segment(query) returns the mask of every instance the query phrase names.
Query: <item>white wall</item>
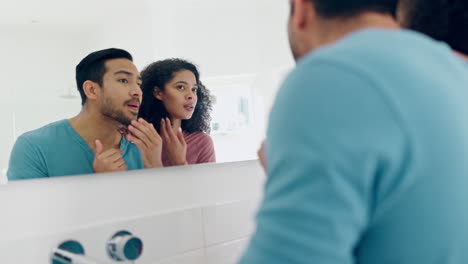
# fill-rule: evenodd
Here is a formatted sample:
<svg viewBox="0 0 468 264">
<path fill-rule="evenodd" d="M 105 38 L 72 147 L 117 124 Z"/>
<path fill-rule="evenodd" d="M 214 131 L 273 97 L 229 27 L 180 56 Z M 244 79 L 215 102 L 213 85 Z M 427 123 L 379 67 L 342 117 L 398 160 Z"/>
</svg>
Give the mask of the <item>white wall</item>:
<svg viewBox="0 0 468 264">
<path fill-rule="evenodd" d="M 163 58 L 175 56 L 190 59 L 199 64 L 204 75 L 209 77 L 263 72 L 287 65 L 292 65 L 292 59 L 289 52 L 286 30 L 286 23 L 289 10 L 287 1 L 253 0 L 181 0 L 163 1 L 151 1 L 153 12 L 153 22 L 155 50 L 155 58 Z"/>
<path fill-rule="evenodd" d="M 2 264 L 49 263 L 49 254 L 52 248 L 67 240 L 78 240 L 84 247 L 87 255 L 106 263 L 111 263 L 105 251 L 106 241 L 117 231 L 126 230 L 141 238 L 144 244 L 143 256 L 136 263 L 181 264 L 233 264 L 242 252 L 254 230 L 254 216 L 262 195 L 262 187 L 265 177 L 257 160 L 232 163 L 196 165 L 120 173 L 77 176 L 14 182 L 6 186 L 0 186 L 1 215 L 0 224 L 0 259 Z"/>
<path fill-rule="evenodd" d="M 59 28 L 44 27 L 16 26 L 1 30 L 0 39 L 2 46 L 2 53 L 1 71 L 4 75 L 3 85 L 0 89 L 4 95 L 0 100 L 2 113 L 0 117 L 4 124 L 0 138 L 0 168 L 6 168 L 10 152 L 14 139 L 23 132 L 42 126 L 52 121 L 76 114 L 80 108 L 79 100 L 62 99 L 60 95 L 66 95 L 69 88 L 74 87 L 74 66 L 81 53 L 87 49 L 86 42 L 82 40 L 80 32 L 66 31 Z"/>
</svg>

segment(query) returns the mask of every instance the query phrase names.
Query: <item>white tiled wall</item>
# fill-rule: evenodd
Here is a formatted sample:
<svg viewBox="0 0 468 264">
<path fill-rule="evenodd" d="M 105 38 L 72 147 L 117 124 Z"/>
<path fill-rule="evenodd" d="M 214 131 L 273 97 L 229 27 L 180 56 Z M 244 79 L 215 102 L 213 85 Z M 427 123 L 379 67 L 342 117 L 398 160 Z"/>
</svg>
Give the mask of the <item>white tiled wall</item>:
<svg viewBox="0 0 468 264">
<path fill-rule="evenodd" d="M 254 222 L 249 217 L 254 214 L 257 208 L 257 200 L 248 200 L 246 201 L 241 201 L 225 204 L 220 204 L 203 208 L 204 227 L 205 237 L 205 244 L 208 246 L 212 246 L 248 236 L 254 231 Z"/>
<path fill-rule="evenodd" d="M 210 264 L 234 264 L 249 241 L 252 229 L 253 212 L 250 205 L 259 202 L 254 200 L 235 202 L 230 204 L 183 210 L 175 212 L 143 217 L 120 222 L 114 222 L 72 231 L 59 233 L 20 238 L 13 240 L 5 240 L 0 243 L 2 263 L 8 264 L 27 263 L 46 263 L 50 250 L 61 242 L 72 239 L 80 242 L 85 248 L 86 254 L 99 261 L 109 261 L 104 249 L 106 242 L 116 231 L 125 230 L 130 231 L 144 241 L 144 251 L 137 263 L 180 264 L 184 263 L 191 264 L 199 263 Z M 216 212 L 216 219 L 203 216 L 202 211 Z M 214 237 L 218 243 L 214 244 L 204 239 L 208 237 Z M 232 214 L 226 207 L 235 207 L 235 217 L 231 218 Z M 19 249 L 25 250 L 28 254 L 20 254 Z"/>
<path fill-rule="evenodd" d="M 248 238 L 243 238 L 243 239 L 231 241 L 211 247 L 206 248 L 205 253 L 206 251 L 206 264 L 235 264 L 244 250 L 248 243 Z"/>
<path fill-rule="evenodd" d="M 155 263 L 156 264 L 205 264 L 206 262 L 205 254 L 205 250 L 203 249 L 193 251 L 189 252 L 175 256 L 169 258 Z"/>
<path fill-rule="evenodd" d="M 80 241 L 84 247 L 87 255 L 104 263 L 111 263 L 105 251 L 106 242 L 116 231 L 127 230 L 141 238 L 144 244 L 143 256 L 135 263 L 168 264 L 234 264 L 245 247 L 254 229 L 254 215 L 260 200 L 264 176 L 257 160 L 240 162 L 220 164 L 211 164 L 155 170 L 136 171 L 124 173 L 68 177 L 53 179 L 18 182 L 5 186 L 0 186 L 0 202 L 3 213 L 0 222 L 0 264 L 48 263 L 50 250 L 62 242 L 71 239 Z"/>
</svg>

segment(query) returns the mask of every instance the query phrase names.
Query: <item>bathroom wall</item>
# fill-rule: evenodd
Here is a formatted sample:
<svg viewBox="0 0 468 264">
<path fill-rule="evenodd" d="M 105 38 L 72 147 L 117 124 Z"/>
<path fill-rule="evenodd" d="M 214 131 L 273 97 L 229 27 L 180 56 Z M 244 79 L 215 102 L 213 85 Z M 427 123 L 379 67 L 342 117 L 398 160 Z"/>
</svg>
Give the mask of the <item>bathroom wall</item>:
<svg viewBox="0 0 468 264">
<path fill-rule="evenodd" d="M 242 252 L 254 230 L 254 215 L 262 195 L 262 187 L 265 177 L 257 160 L 239 162 L 188 166 L 110 174 L 65 177 L 45 180 L 35 180 L 11 183 L 6 186 L 0 186 L 1 215 L 0 220 L 0 260 L 2 264 L 14 264 L 31 263 L 44 264 L 48 263 L 50 250 L 64 240 L 74 239 L 80 241 L 85 249 L 86 255 L 106 263 L 111 263 L 105 251 L 106 242 L 116 231 L 127 230 L 143 240 L 144 248 L 142 257 L 135 263 L 172 264 L 230 264 L 235 262 Z"/>
</svg>

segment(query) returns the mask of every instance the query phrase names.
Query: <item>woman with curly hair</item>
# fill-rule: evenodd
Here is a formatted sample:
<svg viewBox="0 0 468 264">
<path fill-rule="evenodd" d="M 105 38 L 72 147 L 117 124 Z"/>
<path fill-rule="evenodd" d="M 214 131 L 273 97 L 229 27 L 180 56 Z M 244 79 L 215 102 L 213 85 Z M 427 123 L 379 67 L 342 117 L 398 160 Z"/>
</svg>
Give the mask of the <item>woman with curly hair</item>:
<svg viewBox="0 0 468 264">
<path fill-rule="evenodd" d="M 140 109 L 139 116 L 148 122 L 152 123 L 161 137 L 163 144 L 161 157 L 163 166 L 168 166 L 214 162 L 216 161 L 212 138 L 208 134 L 210 130 L 210 124 L 211 100 L 209 92 L 201 82 L 199 73 L 195 65 L 182 59 L 167 59 L 151 63 L 141 73 L 142 81 L 143 99 Z"/>
</svg>

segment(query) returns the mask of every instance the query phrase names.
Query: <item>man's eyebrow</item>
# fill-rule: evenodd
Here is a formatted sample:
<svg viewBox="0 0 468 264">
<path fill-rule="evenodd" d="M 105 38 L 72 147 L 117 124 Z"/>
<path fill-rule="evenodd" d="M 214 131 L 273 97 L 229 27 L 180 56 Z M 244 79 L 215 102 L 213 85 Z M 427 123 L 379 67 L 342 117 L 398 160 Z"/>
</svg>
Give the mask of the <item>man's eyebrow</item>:
<svg viewBox="0 0 468 264">
<path fill-rule="evenodd" d="M 114 73 L 114 75 L 123 74 L 130 76 L 133 76 L 134 74 L 130 72 L 123 70 L 119 71 L 118 71 Z M 140 81 L 142 81 L 142 77 L 139 75 L 138 74 L 137 79 Z"/>
</svg>

